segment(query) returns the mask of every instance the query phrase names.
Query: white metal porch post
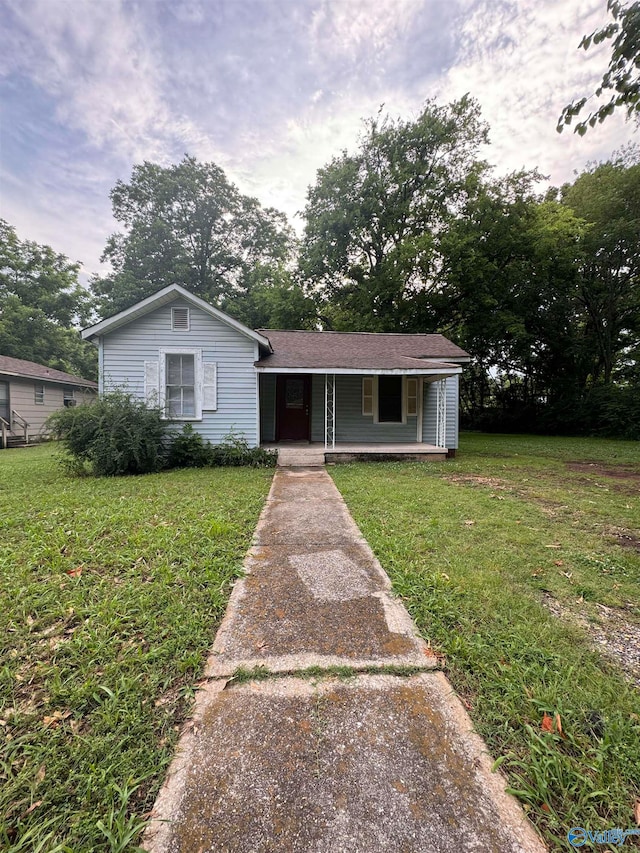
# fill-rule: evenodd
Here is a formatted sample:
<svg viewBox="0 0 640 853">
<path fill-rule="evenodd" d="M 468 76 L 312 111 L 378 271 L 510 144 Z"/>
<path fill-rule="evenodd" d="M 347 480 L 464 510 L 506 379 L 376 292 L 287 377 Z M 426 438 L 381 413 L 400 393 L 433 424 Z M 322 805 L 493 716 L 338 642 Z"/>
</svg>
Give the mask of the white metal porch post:
<svg viewBox="0 0 640 853">
<path fill-rule="evenodd" d="M 326 450 L 328 448 L 335 449 L 335 374 L 325 374 L 325 440 L 324 444 Z"/>
<path fill-rule="evenodd" d="M 436 382 L 436 446 L 446 448 L 446 414 L 447 408 L 446 403 L 447 381 L 445 378 Z"/>
</svg>

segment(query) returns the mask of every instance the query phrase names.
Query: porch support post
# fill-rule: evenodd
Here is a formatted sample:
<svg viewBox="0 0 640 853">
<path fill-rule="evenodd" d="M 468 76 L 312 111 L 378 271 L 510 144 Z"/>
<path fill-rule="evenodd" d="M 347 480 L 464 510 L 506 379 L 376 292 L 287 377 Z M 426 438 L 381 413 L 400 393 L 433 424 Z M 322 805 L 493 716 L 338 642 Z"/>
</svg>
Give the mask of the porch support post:
<svg viewBox="0 0 640 853">
<path fill-rule="evenodd" d="M 446 448 L 446 413 L 447 409 L 446 402 L 447 380 L 445 378 L 436 382 L 436 446 Z"/>
<path fill-rule="evenodd" d="M 325 449 L 335 449 L 335 374 L 328 375 L 328 372 L 325 376 L 325 441 L 324 443 Z"/>
</svg>

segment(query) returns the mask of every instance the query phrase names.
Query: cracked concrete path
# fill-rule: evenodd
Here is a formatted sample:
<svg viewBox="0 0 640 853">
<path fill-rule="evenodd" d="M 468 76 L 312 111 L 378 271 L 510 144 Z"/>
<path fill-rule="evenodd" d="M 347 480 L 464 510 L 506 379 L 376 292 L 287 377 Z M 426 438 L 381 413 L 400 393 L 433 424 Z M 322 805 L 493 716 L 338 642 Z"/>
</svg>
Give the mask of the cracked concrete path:
<svg viewBox="0 0 640 853">
<path fill-rule="evenodd" d="M 278 469 L 245 563 L 246 575 L 237 582 L 206 667 L 207 684 L 197 695 L 194 717 L 183 734 L 144 838 L 144 848 L 151 853 L 179 853 L 301 851 L 364 853 L 388 851 L 482 851 L 539 853 L 545 849 L 515 800 L 506 793 L 503 776 L 491 772 L 491 760 L 481 739 L 473 731 L 469 718 L 401 603 L 392 596 L 389 580 L 361 534 L 325 469 Z M 335 666 L 349 667 L 349 677 L 336 677 Z M 246 671 L 243 679 L 231 678 L 240 668 Z"/>
</svg>

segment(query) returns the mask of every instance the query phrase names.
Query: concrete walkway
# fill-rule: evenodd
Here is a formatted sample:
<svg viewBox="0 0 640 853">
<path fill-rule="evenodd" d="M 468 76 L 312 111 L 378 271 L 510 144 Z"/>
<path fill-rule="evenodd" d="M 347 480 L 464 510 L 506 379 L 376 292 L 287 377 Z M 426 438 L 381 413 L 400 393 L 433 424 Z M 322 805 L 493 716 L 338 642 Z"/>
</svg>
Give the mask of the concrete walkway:
<svg viewBox="0 0 640 853">
<path fill-rule="evenodd" d="M 503 776 L 491 772 L 491 759 L 444 675 L 437 671 L 437 658 L 419 637 L 404 607 L 391 594 L 389 581 L 357 527 L 325 469 L 278 469 L 245 564 L 247 575 L 236 583 L 208 662 L 206 686 L 198 693 L 193 721 L 186 728 L 143 840 L 149 853 L 258 853 L 276 851 L 313 851 L 317 853 L 359 853 L 479 851 L 539 853 L 545 849 L 514 799 L 505 793 Z M 335 667 L 350 668 L 337 675 Z"/>
</svg>

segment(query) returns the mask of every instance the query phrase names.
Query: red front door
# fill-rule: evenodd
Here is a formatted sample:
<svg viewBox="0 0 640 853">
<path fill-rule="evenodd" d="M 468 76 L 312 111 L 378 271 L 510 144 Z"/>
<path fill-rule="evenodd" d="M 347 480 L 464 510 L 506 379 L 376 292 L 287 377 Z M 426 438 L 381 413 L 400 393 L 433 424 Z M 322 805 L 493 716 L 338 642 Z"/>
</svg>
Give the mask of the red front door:
<svg viewBox="0 0 640 853">
<path fill-rule="evenodd" d="M 304 375 L 292 374 L 290 375 L 278 375 L 276 393 L 277 427 L 276 440 L 310 440 L 310 375 Z"/>
</svg>

